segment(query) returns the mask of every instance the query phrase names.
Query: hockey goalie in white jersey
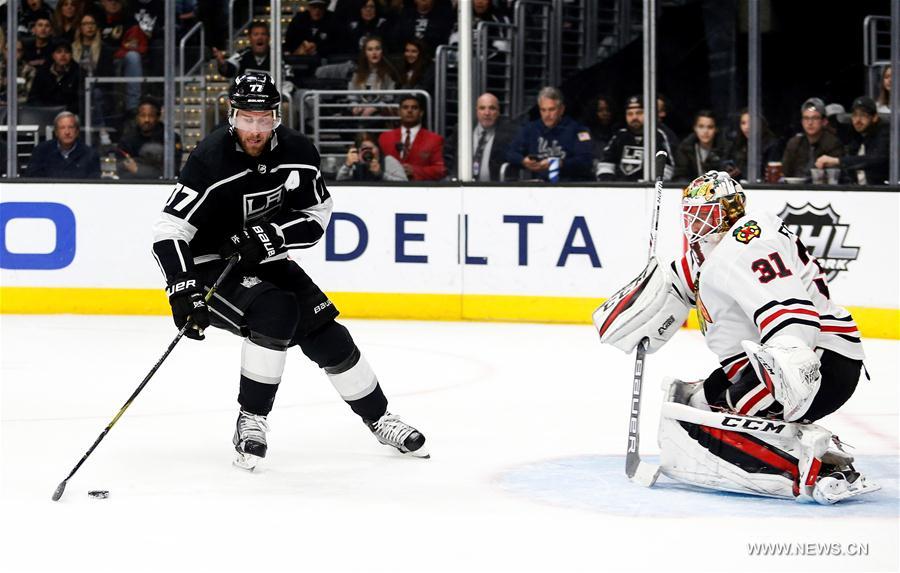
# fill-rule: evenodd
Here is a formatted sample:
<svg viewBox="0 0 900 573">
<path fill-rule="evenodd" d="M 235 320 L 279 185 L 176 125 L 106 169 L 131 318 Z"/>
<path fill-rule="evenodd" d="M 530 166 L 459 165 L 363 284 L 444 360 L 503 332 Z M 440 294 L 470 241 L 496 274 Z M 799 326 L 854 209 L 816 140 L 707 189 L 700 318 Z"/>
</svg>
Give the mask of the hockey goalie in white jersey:
<svg viewBox="0 0 900 573">
<path fill-rule="evenodd" d="M 813 422 L 839 409 L 854 393 L 863 367 L 864 355 L 859 331 L 849 312 L 831 301 L 823 271 L 798 238 L 772 213 L 746 211 L 744 189 L 725 172 L 707 172 L 684 189 L 682 204 L 683 229 L 690 249 L 681 259 L 664 266 L 654 259 L 640 275 L 595 312 L 594 320 L 603 341 L 629 353 L 646 337 L 650 354 L 668 342 L 695 306 L 705 341 L 722 366 L 701 382 L 670 381 L 660 423 L 661 472 L 672 479 L 714 489 L 831 503 L 879 488 L 853 468 L 852 459 L 829 432 Z"/>
</svg>

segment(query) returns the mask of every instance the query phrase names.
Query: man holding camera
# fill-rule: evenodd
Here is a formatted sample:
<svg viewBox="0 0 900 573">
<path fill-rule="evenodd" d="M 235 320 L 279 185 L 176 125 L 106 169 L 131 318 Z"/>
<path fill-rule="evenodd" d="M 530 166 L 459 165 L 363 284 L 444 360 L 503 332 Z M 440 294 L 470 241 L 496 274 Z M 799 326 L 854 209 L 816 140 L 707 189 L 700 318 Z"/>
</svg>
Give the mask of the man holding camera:
<svg viewBox="0 0 900 573">
<path fill-rule="evenodd" d="M 341 166 L 336 176 L 337 181 L 353 180 L 358 181 L 408 181 L 407 175 L 401 163 L 393 156 L 382 157 L 377 144 L 373 137 L 368 134 L 361 134 L 348 151 L 345 164 Z"/>
</svg>

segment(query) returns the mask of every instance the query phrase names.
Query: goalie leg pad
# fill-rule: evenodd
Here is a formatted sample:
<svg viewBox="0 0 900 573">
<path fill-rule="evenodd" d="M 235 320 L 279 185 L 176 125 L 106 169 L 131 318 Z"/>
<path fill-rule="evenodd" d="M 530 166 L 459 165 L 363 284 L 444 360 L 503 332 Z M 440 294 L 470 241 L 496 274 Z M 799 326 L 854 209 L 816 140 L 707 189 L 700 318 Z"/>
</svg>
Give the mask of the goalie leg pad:
<svg viewBox="0 0 900 573">
<path fill-rule="evenodd" d="M 659 428 L 660 472 L 673 480 L 708 489 L 790 499 L 794 499 L 794 479 L 790 472 L 764 463 L 745 450 L 760 452 L 764 447 L 759 442 L 736 432 L 722 430 L 666 416 L 664 411 Z M 783 466 L 788 467 L 790 463 L 784 459 Z M 779 455 L 772 453 L 771 458 Z"/>
<path fill-rule="evenodd" d="M 668 267 L 660 266 L 657 259 L 653 258 L 641 274 L 611 297 L 593 313 L 593 321 L 600 335 L 601 343 L 609 344 L 629 354 L 645 338 L 649 339 L 647 353 L 653 353 L 665 344 L 677 331 L 686 319 L 690 308 L 674 285 L 674 280 Z"/>
</svg>

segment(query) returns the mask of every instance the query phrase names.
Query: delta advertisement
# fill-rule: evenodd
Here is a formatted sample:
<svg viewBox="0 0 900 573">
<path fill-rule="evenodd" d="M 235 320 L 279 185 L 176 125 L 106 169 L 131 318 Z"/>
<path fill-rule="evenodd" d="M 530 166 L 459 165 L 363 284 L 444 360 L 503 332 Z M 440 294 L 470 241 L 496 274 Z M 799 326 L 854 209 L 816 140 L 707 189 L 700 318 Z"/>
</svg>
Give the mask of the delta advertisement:
<svg viewBox="0 0 900 573">
<path fill-rule="evenodd" d="M 575 187 L 365 187 L 333 186 L 334 213 L 324 237 L 315 247 L 290 254 L 332 298 L 347 317 L 589 322 L 594 307 L 640 272 L 647 262 L 653 195 L 653 188 Z M 0 311 L 8 313 L 78 312 L 83 313 L 167 314 L 162 276 L 150 252 L 153 223 L 172 190 L 170 185 L 4 183 L 0 194 L 2 230 L 0 249 Z M 825 268 L 833 299 L 852 310 L 867 335 L 897 338 L 900 313 L 900 194 L 870 191 L 748 190 L 748 211 L 765 210 L 779 214 Z M 673 185 L 664 189 L 656 251 L 662 261 L 670 260 L 683 252 L 679 210 L 680 190 Z"/>
</svg>

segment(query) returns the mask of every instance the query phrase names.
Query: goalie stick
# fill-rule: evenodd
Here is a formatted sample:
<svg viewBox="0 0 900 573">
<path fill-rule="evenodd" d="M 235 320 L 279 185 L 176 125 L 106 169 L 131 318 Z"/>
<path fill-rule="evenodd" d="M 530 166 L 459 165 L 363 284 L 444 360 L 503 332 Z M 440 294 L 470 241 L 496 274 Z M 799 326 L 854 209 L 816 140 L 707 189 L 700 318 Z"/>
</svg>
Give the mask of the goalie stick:
<svg viewBox="0 0 900 573">
<path fill-rule="evenodd" d="M 68 481 L 78 470 L 105 437 L 147 384 L 184 335 L 188 328 L 193 326 L 192 321 L 188 320 L 180 330 L 156 363 L 106 427 L 100 434 L 91 446 L 62 482 L 59 483 L 52 496 L 52 501 L 59 501 L 63 494 Z M 222 282 L 231 271 L 238 261 L 238 257 L 232 257 L 225 268 L 205 296 L 205 302 L 209 301 Z"/>
<path fill-rule="evenodd" d="M 627 446 L 625 470 L 629 480 L 645 487 L 652 487 L 659 475 L 659 467 L 641 460 L 639 452 L 640 433 L 639 429 L 640 421 L 640 411 L 646 352 L 650 340 L 644 337 L 638 345 L 636 350 Z M 654 204 L 651 221 L 648 262 L 655 256 L 659 220 L 659 214 L 662 198 L 662 191 L 664 171 L 668 156 L 665 151 L 659 150 L 655 157 L 656 176 L 654 188 Z"/>
</svg>

